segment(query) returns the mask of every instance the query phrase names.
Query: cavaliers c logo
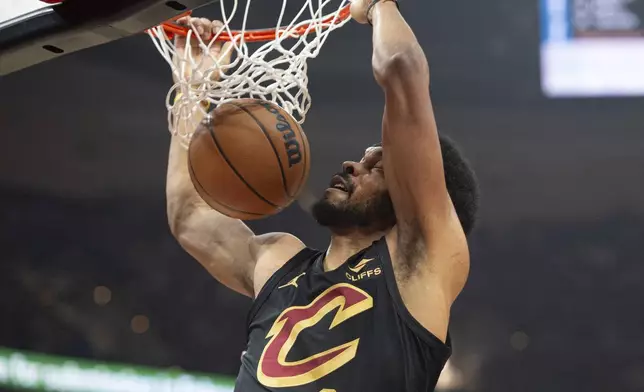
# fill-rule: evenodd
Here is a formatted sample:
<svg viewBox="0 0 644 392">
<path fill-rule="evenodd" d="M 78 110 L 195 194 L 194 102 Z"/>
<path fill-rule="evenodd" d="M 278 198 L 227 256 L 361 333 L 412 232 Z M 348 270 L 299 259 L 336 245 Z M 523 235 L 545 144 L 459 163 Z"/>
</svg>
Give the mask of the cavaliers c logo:
<svg viewBox="0 0 644 392">
<path fill-rule="evenodd" d="M 275 321 L 266 338 L 271 338 L 264 349 L 260 359 L 257 374 L 258 380 L 266 387 L 291 387 L 305 385 L 321 378 L 343 366 L 355 357 L 360 339 L 356 339 L 297 361 L 287 361 L 286 357 L 302 331 L 319 323 L 323 317 L 337 309 L 329 329 L 330 330 L 348 319 L 373 307 L 373 298 L 363 290 L 345 283 L 341 283 L 333 286 L 323 292 L 307 306 L 296 306 L 285 309 Z"/>
</svg>

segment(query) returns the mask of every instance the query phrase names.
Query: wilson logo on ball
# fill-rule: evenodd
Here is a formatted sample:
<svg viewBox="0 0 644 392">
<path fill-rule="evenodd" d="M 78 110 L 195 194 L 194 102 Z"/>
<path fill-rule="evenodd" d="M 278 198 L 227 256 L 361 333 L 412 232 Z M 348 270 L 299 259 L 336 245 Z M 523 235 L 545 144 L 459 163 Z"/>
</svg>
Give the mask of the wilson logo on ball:
<svg viewBox="0 0 644 392">
<path fill-rule="evenodd" d="M 277 120 L 276 129 L 281 132 L 285 141 L 284 145 L 287 153 L 289 166 L 290 167 L 301 162 L 302 157 L 300 145 L 292 128 L 288 120 L 273 107 L 265 103 L 261 104 L 271 113 L 275 115 Z"/>
<path fill-rule="evenodd" d="M 197 128 L 191 138 L 188 154 L 189 173 L 196 190 L 204 201 L 214 209 L 229 217 L 246 220 L 260 219 L 277 213 L 291 204 L 298 196 L 306 183 L 310 167 L 310 151 L 306 136 L 299 124 L 290 114 L 275 103 L 253 99 L 238 99 L 222 103 L 213 110 L 208 119 Z"/>
</svg>

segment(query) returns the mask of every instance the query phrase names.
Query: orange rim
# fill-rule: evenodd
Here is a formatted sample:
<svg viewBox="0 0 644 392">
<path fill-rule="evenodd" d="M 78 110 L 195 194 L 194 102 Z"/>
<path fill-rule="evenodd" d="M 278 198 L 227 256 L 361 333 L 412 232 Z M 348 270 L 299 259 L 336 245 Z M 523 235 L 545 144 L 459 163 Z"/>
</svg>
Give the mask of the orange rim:
<svg viewBox="0 0 644 392">
<path fill-rule="evenodd" d="M 231 33 L 223 32 L 217 37 L 217 41 L 230 41 L 239 35 L 243 35 L 245 41 L 250 42 L 270 41 L 277 39 L 277 33 L 275 28 L 261 29 L 242 31 L 232 29 Z M 175 21 L 183 17 L 191 15 L 191 10 L 159 25 L 164 29 L 169 39 L 173 39 L 175 35 L 180 35 L 187 36 L 189 28 L 184 26 L 176 25 Z M 338 24 L 346 19 L 350 16 L 350 3 L 340 10 L 338 14 L 331 15 L 322 20 L 322 23 L 329 23 L 335 19 L 334 24 Z M 311 23 L 306 23 L 291 31 L 290 36 L 298 37 L 304 35 L 314 32 L 314 30 L 307 31 Z"/>
</svg>

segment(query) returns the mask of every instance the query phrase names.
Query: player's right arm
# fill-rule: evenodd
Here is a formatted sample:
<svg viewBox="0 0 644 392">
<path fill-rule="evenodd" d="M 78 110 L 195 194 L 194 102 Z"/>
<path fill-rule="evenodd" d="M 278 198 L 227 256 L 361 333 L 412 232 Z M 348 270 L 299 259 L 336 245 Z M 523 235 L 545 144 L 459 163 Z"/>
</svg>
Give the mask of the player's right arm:
<svg viewBox="0 0 644 392">
<path fill-rule="evenodd" d="M 230 218 L 212 209 L 200 198 L 191 181 L 187 166 L 187 153 L 178 136 L 173 136 L 170 148 L 166 187 L 167 213 L 170 230 L 184 250 L 197 260 L 213 276 L 223 284 L 240 293 L 252 297 L 257 293 L 272 274 L 276 270 L 304 247 L 301 241 L 292 235 L 284 233 L 273 233 L 256 236 L 241 220 Z"/>
<path fill-rule="evenodd" d="M 187 150 L 183 146 L 179 136 L 172 136 L 169 155 L 166 185 L 167 217 L 171 232 L 185 251 L 197 260 L 213 276 L 223 284 L 240 293 L 252 297 L 258 293 L 271 275 L 283 264 L 304 248 L 304 244 L 294 236 L 284 233 L 273 233 L 256 236 L 242 221 L 228 217 L 214 210 L 203 201 L 192 184 L 188 168 Z M 208 20 L 194 19 L 193 23 L 198 26 L 212 28 L 216 27 Z M 194 118 L 178 126 L 186 127 L 199 122 L 204 118 Z M 203 117 L 203 113 L 199 112 L 194 115 Z M 183 134 L 184 129 L 179 129 L 179 134 Z"/>
</svg>

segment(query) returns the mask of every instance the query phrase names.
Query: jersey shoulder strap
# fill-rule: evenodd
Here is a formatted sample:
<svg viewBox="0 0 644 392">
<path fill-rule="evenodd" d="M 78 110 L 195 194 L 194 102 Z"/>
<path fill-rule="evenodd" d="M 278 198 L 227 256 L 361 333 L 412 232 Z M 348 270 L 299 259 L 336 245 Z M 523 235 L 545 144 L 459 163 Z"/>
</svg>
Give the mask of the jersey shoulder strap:
<svg viewBox="0 0 644 392">
<path fill-rule="evenodd" d="M 434 352 L 437 353 L 437 358 L 443 359 L 443 365 L 451 355 L 452 348 L 449 332 L 445 344 L 432 333 L 423 326 L 411 313 L 408 309 L 403 300 L 399 290 L 394 271 L 391 256 L 385 237 L 382 239 L 373 244 L 381 258 L 387 289 L 395 310 L 399 317 L 414 334 L 421 341 Z"/>
</svg>

